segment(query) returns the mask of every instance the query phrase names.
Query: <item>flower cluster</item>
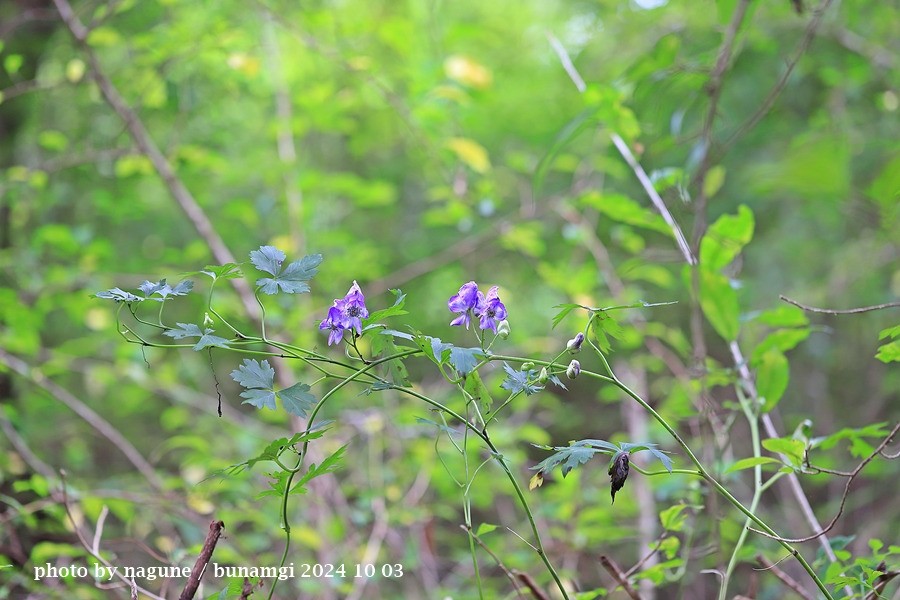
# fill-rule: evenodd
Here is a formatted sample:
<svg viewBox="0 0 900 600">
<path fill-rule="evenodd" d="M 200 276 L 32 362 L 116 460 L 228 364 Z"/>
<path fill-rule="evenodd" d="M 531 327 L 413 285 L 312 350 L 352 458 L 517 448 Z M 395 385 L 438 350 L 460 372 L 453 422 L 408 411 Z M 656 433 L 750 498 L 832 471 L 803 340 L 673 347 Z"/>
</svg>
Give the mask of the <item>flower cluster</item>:
<svg viewBox="0 0 900 600">
<path fill-rule="evenodd" d="M 457 294 L 453 295 L 448 302 L 448 307 L 451 312 L 460 314 L 450 324 L 454 326 L 465 325 L 468 330 L 472 315 L 479 318 L 479 327 L 483 330 L 489 329 L 497 334 L 497 325 L 507 317 L 507 310 L 504 304 L 499 299 L 497 286 L 492 286 L 486 295 L 479 291 L 477 285 L 473 280 L 461 286 Z"/>
<path fill-rule="evenodd" d="M 320 323 L 319 330 L 329 330 L 328 345 L 337 344 L 343 339 L 343 332 L 351 328 L 359 336 L 362 332 L 362 326 L 361 319 L 368 317 L 369 313 L 365 305 L 365 298 L 358 284 L 355 280 L 343 299 L 334 299 L 334 305 L 328 310 L 327 317 Z"/>
</svg>

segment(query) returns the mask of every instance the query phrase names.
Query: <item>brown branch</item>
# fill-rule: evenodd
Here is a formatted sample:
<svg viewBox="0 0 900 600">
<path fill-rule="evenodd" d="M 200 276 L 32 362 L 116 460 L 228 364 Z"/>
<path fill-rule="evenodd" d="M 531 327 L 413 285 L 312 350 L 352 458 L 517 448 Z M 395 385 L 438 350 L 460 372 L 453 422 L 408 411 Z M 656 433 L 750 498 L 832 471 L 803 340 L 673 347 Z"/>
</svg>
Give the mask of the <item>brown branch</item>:
<svg viewBox="0 0 900 600">
<path fill-rule="evenodd" d="M 69 408 L 121 451 L 131 463 L 147 480 L 155 489 L 162 490 L 164 486 L 152 466 L 134 446 L 114 427 L 110 423 L 67 390 L 58 385 L 41 373 L 20 359 L 0 348 L 0 364 L 4 364 L 12 370 L 41 388 L 52 397 Z"/>
<path fill-rule="evenodd" d="M 179 597 L 179 600 L 192 600 L 199 586 L 203 574 L 206 568 L 224 528 L 224 521 L 212 521 L 209 526 L 209 530 L 202 549 L 191 571 L 190 577 L 184 589 Z"/>
<path fill-rule="evenodd" d="M 694 184 L 699 190 L 693 235 L 695 247 L 699 247 L 699 242 L 706 228 L 705 210 L 707 199 L 704 189 L 705 180 L 712 165 L 712 132 L 714 123 L 718 113 L 718 107 L 722 92 L 724 75 L 731 63 L 734 50 L 734 43 L 738 32 L 746 16 L 750 0 L 741 0 L 735 8 L 724 35 L 717 56 L 715 64 L 706 87 L 710 99 L 701 133 L 701 141 L 703 152 L 697 172 L 693 179 Z"/>
<path fill-rule="evenodd" d="M 778 541 L 788 543 L 795 544 L 810 541 L 825 535 L 832 529 L 843 513 L 849 493 L 850 487 L 853 481 L 867 464 L 882 452 L 885 447 L 889 444 L 900 429 L 900 422 L 898 422 L 887 436 L 871 454 L 867 457 L 849 474 L 841 499 L 838 512 L 827 526 L 820 531 L 807 537 L 791 539 L 777 536 L 752 528 L 747 528 L 752 531 Z"/>
<path fill-rule="evenodd" d="M 633 600 L 642 600 L 635 589 L 631 585 L 619 566 L 611 559 L 605 555 L 601 555 L 599 559 L 602 565 L 629 596 Z"/>
<path fill-rule="evenodd" d="M 770 91 L 760 107 L 754 114 L 738 127 L 734 133 L 726 140 L 724 147 L 729 147 L 741 136 L 756 125 L 770 110 L 786 85 L 788 80 L 802 57 L 809 48 L 825 12 L 833 0 L 823 0 L 813 12 L 813 16 L 808 25 L 793 57 L 788 63 L 785 71 Z"/>
<path fill-rule="evenodd" d="M 480 538 L 471 528 L 461 523 L 460 528 L 467 532 L 474 540 L 486 553 L 492 557 L 498 566 L 505 574 L 512 584 L 519 598 L 524 598 L 518 584 L 517 580 L 523 573 L 514 570 L 510 570 L 502 561 Z"/>
<path fill-rule="evenodd" d="M 515 570 L 512 572 L 526 588 L 527 587 L 534 597 L 538 600 L 550 600 L 549 596 L 537 584 L 531 576 L 527 573 Z"/>
<path fill-rule="evenodd" d="M 814 596 L 810 594 L 795 580 L 762 555 L 756 555 L 757 560 L 764 566 L 764 570 L 770 571 L 788 587 L 795 593 L 805 600 L 815 600 Z"/>
<path fill-rule="evenodd" d="M 153 140 L 137 113 L 129 106 L 102 68 L 98 59 L 92 48 L 87 42 L 89 31 L 74 13 L 68 0 L 53 0 L 62 19 L 77 44 L 86 56 L 92 77 L 99 88 L 103 97 L 125 124 L 139 151 L 147 157 L 175 200 L 209 248 L 215 260 L 223 264 L 236 262 L 234 257 L 199 204 L 177 175 L 170 163 Z M 261 312 L 255 301 L 252 290 L 243 278 L 230 279 L 237 292 L 248 315 L 258 321 Z"/>
<path fill-rule="evenodd" d="M 166 600 L 141 587 L 136 585 L 134 579 L 129 580 L 116 569 L 112 569 L 112 564 L 99 553 L 94 551 L 92 544 L 89 544 L 75 518 L 72 513 L 69 501 L 66 482 L 66 472 L 61 470 L 59 473 L 62 484 L 61 487 L 62 503 L 67 516 L 80 543 L 87 553 L 91 555 L 96 561 L 105 567 L 107 571 L 127 585 L 132 591 L 132 597 L 136 597 L 136 589 L 152 600 Z"/>
<path fill-rule="evenodd" d="M 895 301 L 877 305 L 862 307 L 847 309 L 830 309 L 814 307 L 802 304 L 783 295 L 778 295 L 781 300 L 798 307 L 808 312 L 836 315 L 849 314 L 856 314 L 889 308 L 900 307 L 900 301 Z"/>
</svg>

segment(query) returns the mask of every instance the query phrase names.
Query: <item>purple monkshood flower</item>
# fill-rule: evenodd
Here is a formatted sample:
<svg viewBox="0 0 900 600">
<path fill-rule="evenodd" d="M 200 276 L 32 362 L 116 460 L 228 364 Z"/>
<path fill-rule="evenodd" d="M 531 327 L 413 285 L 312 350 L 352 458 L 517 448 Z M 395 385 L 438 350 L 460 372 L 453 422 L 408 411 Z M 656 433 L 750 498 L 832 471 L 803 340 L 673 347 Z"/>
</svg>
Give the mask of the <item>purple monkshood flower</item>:
<svg viewBox="0 0 900 600">
<path fill-rule="evenodd" d="M 461 314 L 450 323 L 451 326 L 459 326 L 464 324 L 468 330 L 470 324 L 471 312 L 476 308 L 479 294 L 475 281 L 471 281 L 460 287 L 459 292 L 448 300 L 448 308 L 452 312 Z"/>
<path fill-rule="evenodd" d="M 473 280 L 460 287 L 458 294 L 451 297 L 448 301 L 449 311 L 460 314 L 450 324 L 454 326 L 465 325 L 468 330 L 472 315 L 479 317 L 479 326 L 482 330 L 489 329 L 496 333 L 498 323 L 507 317 L 507 309 L 499 299 L 497 286 L 492 287 L 486 296 L 478 290 L 477 285 Z"/>
<path fill-rule="evenodd" d="M 507 318 L 507 310 L 504 304 L 500 300 L 498 296 L 498 287 L 494 285 L 484 297 L 479 291 L 478 296 L 478 301 L 474 310 L 475 315 L 479 317 L 479 325 L 482 330 L 489 329 L 497 334 L 497 323 Z"/>
<path fill-rule="evenodd" d="M 341 311 L 337 306 L 337 302 L 329 310 L 326 319 L 321 322 L 319 328 L 321 330 L 329 330 L 328 345 L 337 344 L 343 339 L 343 331 L 347 328 L 345 322 L 344 317 Z"/>
<path fill-rule="evenodd" d="M 361 335 L 362 331 L 361 319 L 368 317 L 369 313 L 365 303 L 365 298 L 357 282 L 355 280 L 343 299 L 334 299 L 334 304 L 329 309 L 326 319 L 320 323 L 319 330 L 329 330 L 328 345 L 337 344 L 342 340 L 344 331 L 350 329 L 356 330 L 357 335 Z"/>
<path fill-rule="evenodd" d="M 362 331 L 361 319 L 369 316 L 369 312 L 365 304 L 365 298 L 357 282 L 354 280 L 353 284 L 346 295 L 342 300 L 337 300 L 335 305 L 341 309 L 347 320 L 347 328 L 352 328 L 356 330 L 357 335 L 361 335 Z"/>
</svg>

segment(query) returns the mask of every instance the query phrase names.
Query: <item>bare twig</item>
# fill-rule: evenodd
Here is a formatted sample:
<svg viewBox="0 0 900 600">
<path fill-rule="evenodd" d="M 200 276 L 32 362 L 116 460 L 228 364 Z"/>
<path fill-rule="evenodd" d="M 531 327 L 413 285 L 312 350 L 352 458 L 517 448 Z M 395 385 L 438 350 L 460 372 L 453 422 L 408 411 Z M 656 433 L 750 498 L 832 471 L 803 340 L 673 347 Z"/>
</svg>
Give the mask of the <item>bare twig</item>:
<svg viewBox="0 0 900 600">
<path fill-rule="evenodd" d="M 192 600 L 199 586 L 202 577 L 224 528 L 224 521 L 212 521 L 209 526 L 209 531 L 201 551 L 191 571 L 190 577 L 184 589 L 179 597 L 179 600 Z"/>
<path fill-rule="evenodd" d="M 625 141 L 614 131 L 610 136 L 614 144 L 633 171 L 647 194 L 665 221 L 672 230 L 679 248 L 688 264 L 693 265 L 697 263 L 680 227 L 674 219 L 644 170 L 635 158 Z M 584 81 L 573 65 L 565 49 L 556 37 L 548 32 L 547 36 L 554 50 L 557 54 L 564 68 L 579 92 L 584 92 L 586 88 Z"/>
<path fill-rule="evenodd" d="M 139 586 L 137 586 L 133 579 L 129 580 L 121 573 L 121 569 L 112 569 L 111 563 L 102 556 L 102 554 L 94 552 L 91 544 L 89 544 L 71 511 L 65 478 L 66 475 L 64 471 L 60 471 L 62 503 L 74 531 L 81 545 L 96 561 L 104 566 L 108 572 L 120 580 L 131 589 L 131 593 L 132 597 L 136 597 L 135 590 L 139 591 L 152 600 L 165 600 L 165 599 Z"/>
<path fill-rule="evenodd" d="M 836 315 L 849 314 L 856 314 L 889 308 L 900 307 L 900 301 L 895 301 L 877 305 L 862 307 L 847 309 L 830 309 L 814 307 L 802 304 L 783 295 L 778 295 L 781 300 L 798 307 L 808 312 Z"/>
<path fill-rule="evenodd" d="M 89 31 L 76 16 L 67 0 L 53 0 L 62 19 L 77 44 L 85 55 L 93 78 L 106 101 L 123 121 L 139 151 L 147 157 L 175 200 L 209 248 L 214 258 L 222 264 L 236 262 L 234 257 L 199 204 L 177 175 L 169 162 L 152 138 L 138 115 L 126 102 L 104 71 L 93 49 L 87 42 Z M 252 291 L 244 278 L 235 278 L 230 280 L 238 294 L 247 313 L 256 321 L 260 318 L 260 310 L 254 299 Z"/>
<path fill-rule="evenodd" d="M 785 71 L 770 91 L 757 111 L 743 123 L 736 130 L 726 141 L 724 147 L 729 147 L 740 137 L 755 126 L 770 110 L 786 85 L 788 80 L 802 57 L 808 49 L 815 35 L 824 14 L 833 0 L 822 0 L 819 6 L 813 10 L 813 15 L 796 50 L 794 55 L 787 65 Z"/>
<path fill-rule="evenodd" d="M 764 566 L 764 570 L 770 571 L 784 583 L 789 588 L 795 593 L 805 600 L 815 600 L 815 597 L 808 592 L 795 580 L 769 560 L 761 555 L 756 555 L 757 560 Z"/>
<path fill-rule="evenodd" d="M 514 570 L 510 570 L 502 561 L 481 539 L 471 528 L 461 523 L 460 528 L 467 532 L 474 540 L 486 553 L 492 557 L 498 566 L 505 574 L 512 584 L 519 598 L 524 598 L 517 581 L 518 577 L 521 573 Z"/>
<path fill-rule="evenodd" d="M 67 390 L 58 385 L 44 375 L 38 370 L 33 368 L 20 359 L 0 348 L 0 363 L 5 365 L 15 372 L 29 380 L 74 412 L 121 451 L 126 457 L 154 488 L 161 491 L 164 486 L 152 466 L 134 446 L 114 427 L 110 423 Z"/>
<path fill-rule="evenodd" d="M 632 600 L 642 600 L 635 589 L 631 585 L 619 566 L 611 559 L 607 556 L 603 555 L 598 558 L 603 566 L 613 578 L 622 588 Z"/>
<path fill-rule="evenodd" d="M 713 126 L 718 113 L 718 106 L 722 91 L 724 74 L 731 63 L 734 50 L 734 43 L 747 11 L 749 0 L 740 0 L 733 13 L 723 37 L 722 43 L 717 54 L 716 61 L 706 86 L 710 99 L 701 134 L 702 156 L 694 181 L 699 191 L 698 198 L 696 202 L 696 215 L 693 236 L 695 247 L 699 247 L 699 242 L 706 229 L 706 220 L 705 213 L 707 198 L 704 188 L 705 179 L 712 165 L 712 136 Z"/>
<path fill-rule="evenodd" d="M 793 544 L 807 542 L 825 535 L 832 529 L 843 513 L 851 485 L 853 481 L 866 465 L 879 455 L 884 448 L 891 442 L 893 438 L 900 430 L 900 422 L 898 422 L 889 434 L 873 452 L 867 457 L 849 474 L 841 499 L 838 512 L 827 526 L 820 531 L 807 537 L 791 539 L 772 535 L 766 532 L 751 528 L 750 529 L 755 532 L 765 536 L 779 541 Z"/>
<path fill-rule="evenodd" d="M 550 600 L 550 599 L 546 592 L 540 588 L 536 582 L 528 573 L 514 570 L 513 573 L 520 581 L 532 594 L 536 600 Z"/>
<path fill-rule="evenodd" d="M 372 502 L 372 507 L 375 518 L 371 533 L 367 542 L 363 557 L 360 562 L 364 564 L 375 563 L 385 538 L 388 532 L 388 516 L 383 497 L 376 497 Z M 357 600 L 362 597 L 364 591 L 369 578 L 365 577 L 357 580 L 356 584 L 351 592 L 346 598 L 346 600 Z"/>
</svg>

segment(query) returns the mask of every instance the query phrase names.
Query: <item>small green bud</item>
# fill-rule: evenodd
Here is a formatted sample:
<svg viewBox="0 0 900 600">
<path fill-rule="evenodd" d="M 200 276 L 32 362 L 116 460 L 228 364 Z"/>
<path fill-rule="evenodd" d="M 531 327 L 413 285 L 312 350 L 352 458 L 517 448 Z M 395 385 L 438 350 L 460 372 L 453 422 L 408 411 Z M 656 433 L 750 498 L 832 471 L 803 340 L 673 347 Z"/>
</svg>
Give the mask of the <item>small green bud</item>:
<svg viewBox="0 0 900 600">
<path fill-rule="evenodd" d="M 540 372 L 538 379 L 538 382 L 542 384 L 546 383 L 549 378 L 549 374 L 546 367 L 543 367 Z"/>
<path fill-rule="evenodd" d="M 569 353 L 574 354 L 580 352 L 585 337 L 583 332 L 579 332 L 576 336 L 568 341 L 566 346 Z"/>
<path fill-rule="evenodd" d="M 510 326 L 507 320 L 505 319 L 500 321 L 497 328 L 497 335 L 502 339 L 507 339 L 510 334 Z"/>
<path fill-rule="evenodd" d="M 566 372 L 567 378 L 571 379 L 575 379 L 579 375 L 581 371 L 580 362 L 577 360 L 572 360 L 568 366 Z"/>
<path fill-rule="evenodd" d="M 535 367 L 535 366 L 534 362 L 527 362 L 521 364 L 520 370 L 525 371 L 531 370 L 531 369 Z"/>
</svg>

